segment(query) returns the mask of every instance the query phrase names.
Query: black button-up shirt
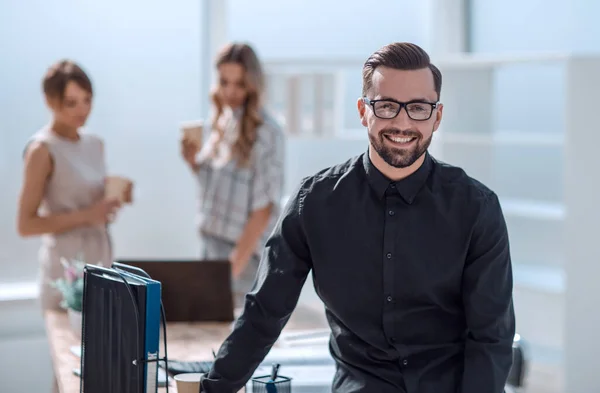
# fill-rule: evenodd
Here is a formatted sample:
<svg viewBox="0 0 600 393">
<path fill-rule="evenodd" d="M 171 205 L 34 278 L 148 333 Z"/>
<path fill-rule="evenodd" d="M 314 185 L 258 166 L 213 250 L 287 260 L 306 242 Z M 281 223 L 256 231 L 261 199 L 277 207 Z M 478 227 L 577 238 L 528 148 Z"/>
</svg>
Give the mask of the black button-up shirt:
<svg viewBox="0 0 600 393">
<path fill-rule="evenodd" d="M 375 168 L 366 154 L 305 179 L 290 200 L 267 244 L 258 274 L 256 290 L 247 296 L 245 308 L 232 333 L 221 347 L 213 368 L 202 384 L 205 392 L 235 392 L 243 386 L 274 343 L 295 307 L 307 275 L 312 271 L 316 291 L 324 303 L 331 330 L 330 351 L 338 366 L 332 389 L 340 393 L 368 392 L 387 393 L 502 393 L 512 362 L 512 346 L 515 330 L 512 296 L 512 275 L 507 230 L 497 195 L 459 168 L 436 162 L 428 153 L 423 164 L 413 175 L 393 183 Z"/>
</svg>

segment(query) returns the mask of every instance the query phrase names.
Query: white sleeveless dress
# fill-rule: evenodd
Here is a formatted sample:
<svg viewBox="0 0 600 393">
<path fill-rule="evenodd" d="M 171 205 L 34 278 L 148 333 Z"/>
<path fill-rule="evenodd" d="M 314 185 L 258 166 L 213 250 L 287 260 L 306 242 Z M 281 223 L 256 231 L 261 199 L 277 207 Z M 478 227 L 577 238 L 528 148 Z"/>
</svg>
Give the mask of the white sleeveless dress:
<svg viewBox="0 0 600 393">
<path fill-rule="evenodd" d="M 56 214 L 83 209 L 89 207 L 102 199 L 104 194 L 104 181 L 106 174 L 106 169 L 101 138 L 93 135 L 82 133 L 78 141 L 69 140 L 61 137 L 46 127 L 35 134 L 30 141 L 38 141 L 44 143 L 48 148 L 53 161 L 53 172 L 47 182 L 40 208 L 40 215 Z M 69 260 L 79 259 L 87 263 L 108 266 L 112 263 L 111 243 L 109 234 L 105 225 L 80 227 L 60 234 L 46 234 L 42 236 L 42 244 L 39 251 L 40 271 L 39 284 L 41 305 L 43 309 L 60 309 L 61 294 L 48 283 L 64 276 L 61 258 Z"/>
</svg>

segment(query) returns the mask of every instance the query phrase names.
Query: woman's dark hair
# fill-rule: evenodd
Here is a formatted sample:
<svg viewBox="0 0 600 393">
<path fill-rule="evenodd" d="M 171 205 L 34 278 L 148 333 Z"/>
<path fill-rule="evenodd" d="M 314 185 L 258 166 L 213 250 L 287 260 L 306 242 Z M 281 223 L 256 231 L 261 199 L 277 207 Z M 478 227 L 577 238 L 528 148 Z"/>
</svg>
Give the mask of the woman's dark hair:
<svg viewBox="0 0 600 393">
<path fill-rule="evenodd" d="M 65 91 L 68 83 L 72 81 L 76 83 L 80 87 L 91 94 L 93 94 L 92 84 L 90 79 L 80 66 L 69 60 L 61 60 L 50 67 L 44 76 L 42 84 L 44 94 L 49 98 L 56 98 L 62 101 L 64 97 Z"/>
</svg>

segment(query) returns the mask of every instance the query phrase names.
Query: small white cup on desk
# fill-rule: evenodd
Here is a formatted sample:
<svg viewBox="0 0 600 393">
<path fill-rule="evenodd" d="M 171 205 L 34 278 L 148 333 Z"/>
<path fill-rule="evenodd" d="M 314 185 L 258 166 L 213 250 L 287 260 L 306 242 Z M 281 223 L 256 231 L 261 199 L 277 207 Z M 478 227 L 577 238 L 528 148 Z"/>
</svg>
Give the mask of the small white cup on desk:
<svg viewBox="0 0 600 393">
<path fill-rule="evenodd" d="M 116 199 L 122 203 L 127 203 L 126 196 L 128 187 L 132 186 L 132 181 L 124 177 L 118 176 L 107 176 L 105 184 L 105 199 Z"/>
<path fill-rule="evenodd" d="M 194 144 L 198 147 L 202 147 L 203 135 L 203 130 L 204 124 L 202 120 L 195 121 L 190 121 L 181 123 L 180 128 L 184 139 Z"/>
<path fill-rule="evenodd" d="M 176 380 L 177 393 L 196 393 L 200 392 L 200 380 L 203 374 L 204 373 L 182 373 L 174 376 L 175 382 Z"/>
</svg>

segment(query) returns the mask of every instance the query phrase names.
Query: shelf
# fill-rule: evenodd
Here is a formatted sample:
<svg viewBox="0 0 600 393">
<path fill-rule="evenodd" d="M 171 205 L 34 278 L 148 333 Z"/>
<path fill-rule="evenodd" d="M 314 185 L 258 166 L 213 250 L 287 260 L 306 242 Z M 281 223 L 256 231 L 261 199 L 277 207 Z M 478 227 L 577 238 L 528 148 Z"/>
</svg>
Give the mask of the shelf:
<svg viewBox="0 0 600 393">
<path fill-rule="evenodd" d="M 555 64 L 561 64 L 574 57 L 573 55 L 563 52 L 539 52 L 537 53 L 512 53 L 493 55 L 495 54 L 450 54 L 441 59 L 436 63 L 442 72 L 454 70 L 461 71 L 468 71 L 474 69 L 491 69 L 499 67 L 512 66 L 522 64 L 542 64 L 546 63 Z"/>
<path fill-rule="evenodd" d="M 564 135 L 555 133 L 536 133 L 526 132 L 506 131 L 496 132 L 488 134 L 465 133 L 457 132 L 445 132 L 440 129 L 440 133 L 436 135 L 437 141 L 447 144 L 458 144 L 479 146 L 484 145 L 517 146 L 552 147 L 562 147 L 564 143 Z"/>
<path fill-rule="evenodd" d="M 533 265 L 521 264 L 513 264 L 513 275 L 515 288 L 520 288 L 534 290 L 547 293 L 560 294 L 564 293 L 566 289 L 566 274 L 563 268 L 557 267 Z"/>
<path fill-rule="evenodd" d="M 8 302 L 15 301 L 32 300 L 36 299 L 38 295 L 38 286 L 36 281 L 23 281 L 25 282 L 5 283 L 0 283 L 0 302 Z"/>
<path fill-rule="evenodd" d="M 555 221 L 560 221 L 565 219 L 565 209 L 563 205 L 559 203 L 544 202 L 532 200 L 501 198 L 501 204 L 503 212 L 506 215 L 527 218 Z"/>
<path fill-rule="evenodd" d="M 549 52 L 525 53 L 510 53 L 497 55 L 491 54 L 447 54 L 434 62 L 444 72 L 457 71 L 469 71 L 475 69 L 485 69 L 522 64 L 533 64 L 556 63 L 560 64 L 576 56 L 565 52 Z M 265 68 L 268 73 L 287 74 L 333 72 L 341 68 L 350 69 L 360 69 L 363 65 L 364 59 L 356 57 L 309 57 L 299 56 L 295 58 L 271 58 L 265 61 Z"/>
</svg>

